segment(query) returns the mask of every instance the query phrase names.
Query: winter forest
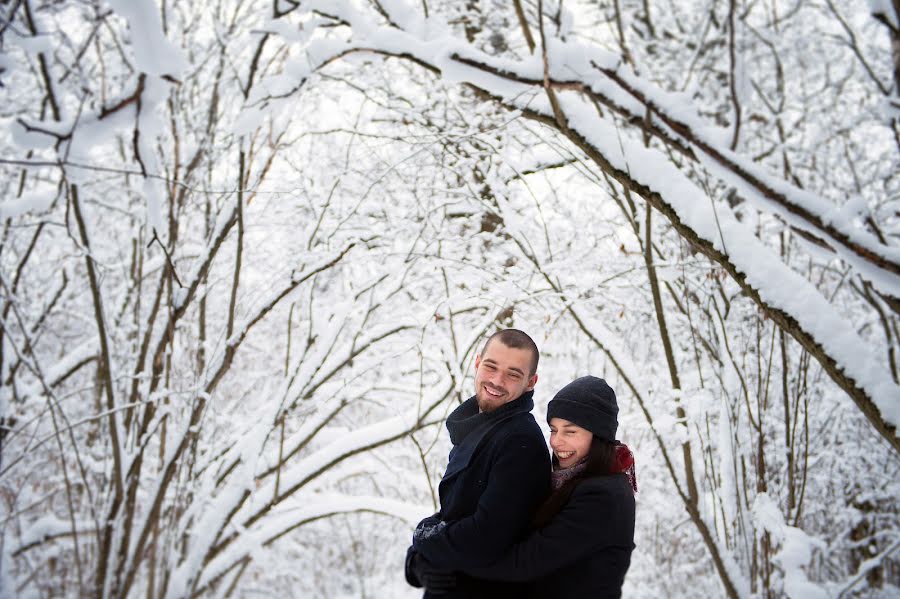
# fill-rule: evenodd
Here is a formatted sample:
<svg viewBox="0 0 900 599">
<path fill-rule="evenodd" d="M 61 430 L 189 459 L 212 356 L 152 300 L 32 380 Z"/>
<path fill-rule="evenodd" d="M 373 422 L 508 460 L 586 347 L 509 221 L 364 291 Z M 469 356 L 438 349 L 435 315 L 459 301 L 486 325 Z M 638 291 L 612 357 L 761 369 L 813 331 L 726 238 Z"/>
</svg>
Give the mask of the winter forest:
<svg viewBox="0 0 900 599">
<path fill-rule="evenodd" d="M 433 512 L 450 444 L 442 422 L 473 391 L 472 364 L 486 335 L 509 325 L 531 333 L 542 351 L 534 414 L 543 427 L 546 404 L 558 388 L 581 374 L 604 376 L 619 397 L 619 435 L 636 453 L 638 482 L 636 543 L 624 597 L 896 598 L 900 586 L 900 0 L 0 0 L 0 597 L 194 597 L 413 598 L 421 594 L 403 581 L 403 557 L 415 522 Z"/>
</svg>

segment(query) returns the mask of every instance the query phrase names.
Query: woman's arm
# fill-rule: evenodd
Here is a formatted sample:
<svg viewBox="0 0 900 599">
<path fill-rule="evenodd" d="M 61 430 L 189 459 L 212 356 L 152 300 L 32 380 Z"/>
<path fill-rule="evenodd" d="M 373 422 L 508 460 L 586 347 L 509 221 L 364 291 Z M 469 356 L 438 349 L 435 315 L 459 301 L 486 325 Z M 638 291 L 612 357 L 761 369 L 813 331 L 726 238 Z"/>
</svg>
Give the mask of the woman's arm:
<svg viewBox="0 0 900 599">
<path fill-rule="evenodd" d="M 635 512 L 633 494 L 625 481 L 618 476 L 588 479 L 577 486 L 567 503 L 550 523 L 510 549 L 500 560 L 488 566 L 465 568 L 465 573 L 479 578 L 514 582 L 539 579 L 557 570 L 575 562 L 604 547 L 619 546 L 632 548 Z"/>
</svg>

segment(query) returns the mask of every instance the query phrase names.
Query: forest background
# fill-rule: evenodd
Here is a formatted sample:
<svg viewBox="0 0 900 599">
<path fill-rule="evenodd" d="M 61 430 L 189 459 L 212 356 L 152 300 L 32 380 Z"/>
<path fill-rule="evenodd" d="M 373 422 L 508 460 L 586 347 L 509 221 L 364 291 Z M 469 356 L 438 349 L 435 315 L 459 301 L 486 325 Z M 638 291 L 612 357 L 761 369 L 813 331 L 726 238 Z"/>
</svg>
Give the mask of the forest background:
<svg viewBox="0 0 900 599">
<path fill-rule="evenodd" d="M 900 0 L 209 0 L 1 0 L 0 22 L 0 595 L 7 597 L 416 597 L 402 579 L 402 561 L 414 522 L 432 512 L 449 447 L 442 420 L 472 392 L 472 362 L 486 334 L 506 325 L 527 330 L 542 348 L 537 419 L 558 387 L 587 372 L 607 379 L 620 397 L 620 438 L 636 452 L 640 488 L 635 552 L 624 590 L 626 597 L 897 597 L 900 574 L 900 365 Z"/>
</svg>

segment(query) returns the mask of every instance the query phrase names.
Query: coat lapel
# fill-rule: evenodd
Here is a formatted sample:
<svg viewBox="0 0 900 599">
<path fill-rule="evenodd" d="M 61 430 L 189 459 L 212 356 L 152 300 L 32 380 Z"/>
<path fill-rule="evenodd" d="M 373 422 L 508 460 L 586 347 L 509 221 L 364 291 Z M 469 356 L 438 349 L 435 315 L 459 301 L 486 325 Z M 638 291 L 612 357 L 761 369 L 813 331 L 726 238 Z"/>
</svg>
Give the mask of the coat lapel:
<svg viewBox="0 0 900 599">
<path fill-rule="evenodd" d="M 478 448 L 486 441 L 499 425 L 511 419 L 517 413 L 511 413 L 503 417 L 484 422 L 474 430 L 468 434 L 462 442 L 450 450 L 448 467 L 443 476 L 442 482 L 449 480 L 467 468 L 472 458 L 476 453 Z"/>
</svg>

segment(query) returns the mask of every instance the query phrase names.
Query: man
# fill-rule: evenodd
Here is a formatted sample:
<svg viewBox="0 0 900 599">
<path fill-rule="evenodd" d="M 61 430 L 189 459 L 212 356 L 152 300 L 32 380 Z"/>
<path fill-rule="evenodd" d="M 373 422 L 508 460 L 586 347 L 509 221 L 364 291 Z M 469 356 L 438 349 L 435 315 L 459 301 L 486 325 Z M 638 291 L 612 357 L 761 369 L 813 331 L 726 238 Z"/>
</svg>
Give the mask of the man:
<svg viewBox="0 0 900 599">
<path fill-rule="evenodd" d="M 520 595 L 515 584 L 488 581 L 450 572 L 492 563 L 525 534 L 534 511 L 549 491 L 550 460 L 542 433 L 530 412 L 533 407 L 533 389 L 537 381 L 538 351 L 532 339 L 522 331 L 507 328 L 491 336 L 475 360 L 475 394 L 451 413 L 446 423 L 452 444 L 448 465 L 439 487 L 441 507 L 438 513 L 422 521 L 416 529 L 415 538 L 428 537 L 427 555 L 421 555 L 414 545 L 407 550 L 406 579 L 412 586 L 425 587 L 425 598 L 468 599 L 516 597 Z"/>
</svg>

